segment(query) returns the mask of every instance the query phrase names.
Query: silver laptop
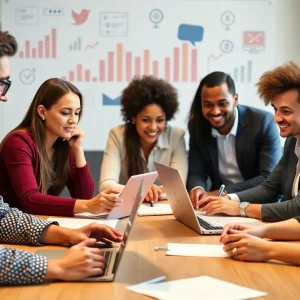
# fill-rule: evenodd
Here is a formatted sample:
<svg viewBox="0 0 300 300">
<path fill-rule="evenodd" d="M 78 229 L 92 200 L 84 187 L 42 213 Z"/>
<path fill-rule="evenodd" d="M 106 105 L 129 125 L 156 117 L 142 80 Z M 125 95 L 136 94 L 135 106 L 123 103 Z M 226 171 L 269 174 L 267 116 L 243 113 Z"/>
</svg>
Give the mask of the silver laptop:
<svg viewBox="0 0 300 300">
<path fill-rule="evenodd" d="M 106 261 L 106 268 L 103 274 L 98 276 L 93 276 L 85 278 L 79 281 L 85 281 L 106 282 L 113 281 L 115 277 L 117 271 L 124 252 L 127 244 L 129 235 L 131 231 L 135 218 L 137 214 L 137 210 L 144 199 L 144 184 L 143 179 L 140 183 L 138 192 L 136 196 L 134 204 L 130 215 L 128 219 L 127 225 L 123 235 L 123 241 L 122 241 L 119 249 L 105 249 L 102 253 Z M 56 259 L 64 255 L 67 250 L 38 250 L 35 254 L 43 255 L 50 259 Z"/>
<path fill-rule="evenodd" d="M 196 215 L 190 198 L 187 191 L 179 171 L 170 167 L 154 162 L 156 169 L 158 172 L 161 181 L 166 191 L 167 197 L 170 203 L 173 213 L 174 217 L 181 222 L 192 229 L 201 234 L 220 234 L 223 228 L 222 224 L 214 221 L 212 217 L 205 216 L 201 215 Z"/>
</svg>

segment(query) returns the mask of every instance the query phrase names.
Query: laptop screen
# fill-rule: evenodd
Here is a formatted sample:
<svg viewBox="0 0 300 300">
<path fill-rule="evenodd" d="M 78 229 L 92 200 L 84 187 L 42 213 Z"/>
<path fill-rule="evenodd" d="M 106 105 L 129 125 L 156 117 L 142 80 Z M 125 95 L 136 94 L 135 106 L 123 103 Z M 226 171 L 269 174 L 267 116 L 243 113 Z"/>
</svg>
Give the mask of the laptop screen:
<svg viewBox="0 0 300 300">
<path fill-rule="evenodd" d="M 140 205 L 144 199 L 144 181 L 142 180 L 140 184 L 139 189 L 137 193 L 131 213 L 128 219 L 128 220 L 121 244 L 115 264 L 114 269 L 117 270 L 122 256 L 126 246 L 129 234 L 130 234 L 135 218 L 137 214 L 137 211 Z"/>
</svg>

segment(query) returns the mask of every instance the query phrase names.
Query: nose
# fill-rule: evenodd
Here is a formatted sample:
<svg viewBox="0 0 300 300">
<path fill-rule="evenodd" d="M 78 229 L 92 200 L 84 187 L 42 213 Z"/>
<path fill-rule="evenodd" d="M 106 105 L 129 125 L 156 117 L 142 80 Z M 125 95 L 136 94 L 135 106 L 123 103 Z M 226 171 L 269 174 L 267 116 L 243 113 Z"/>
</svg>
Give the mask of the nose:
<svg viewBox="0 0 300 300">
<path fill-rule="evenodd" d="M 73 115 L 71 116 L 70 117 L 68 121 L 69 124 L 73 124 L 77 122 L 77 120 L 76 122 L 77 116 Z"/>
<path fill-rule="evenodd" d="M 152 130 L 156 129 L 157 125 L 155 121 L 153 121 L 149 124 L 149 128 Z"/>
<path fill-rule="evenodd" d="M 282 116 L 281 116 L 279 112 L 275 112 L 274 117 L 274 121 L 275 123 L 279 123 L 283 121 L 284 120 Z"/>
<path fill-rule="evenodd" d="M 216 115 L 220 114 L 221 110 L 220 109 L 216 104 L 215 107 L 214 105 L 210 112 L 212 115 Z"/>
</svg>

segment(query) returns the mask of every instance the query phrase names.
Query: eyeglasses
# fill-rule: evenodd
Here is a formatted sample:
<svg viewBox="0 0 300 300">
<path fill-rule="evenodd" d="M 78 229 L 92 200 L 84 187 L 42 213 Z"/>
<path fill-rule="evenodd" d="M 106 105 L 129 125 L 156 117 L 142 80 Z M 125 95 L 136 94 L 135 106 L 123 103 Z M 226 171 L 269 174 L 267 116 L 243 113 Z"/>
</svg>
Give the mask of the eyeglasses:
<svg viewBox="0 0 300 300">
<path fill-rule="evenodd" d="M 9 89 L 11 85 L 11 81 L 8 79 L 0 79 L 0 95 L 3 96 L 6 94 Z"/>
</svg>

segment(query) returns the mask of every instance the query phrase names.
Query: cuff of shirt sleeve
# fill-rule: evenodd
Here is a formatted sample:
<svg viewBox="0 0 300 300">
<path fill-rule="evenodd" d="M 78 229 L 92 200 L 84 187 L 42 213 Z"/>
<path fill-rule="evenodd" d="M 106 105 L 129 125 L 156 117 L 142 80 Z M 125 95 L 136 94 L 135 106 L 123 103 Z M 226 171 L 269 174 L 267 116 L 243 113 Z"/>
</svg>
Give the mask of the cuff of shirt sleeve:
<svg viewBox="0 0 300 300">
<path fill-rule="evenodd" d="M 236 195 L 238 194 L 227 194 L 227 195 L 230 199 L 231 200 L 237 203 L 240 203 L 240 200 L 238 196 Z"/>
<path fill-rule="evenodd" d="M 190 190 L 192 191 L 197 188 L 200 188 L 204 190 L 204 191 L 206 190 L 202 187 L 200 186 L 196 186 L 192 189 Z"/>
</svg>

